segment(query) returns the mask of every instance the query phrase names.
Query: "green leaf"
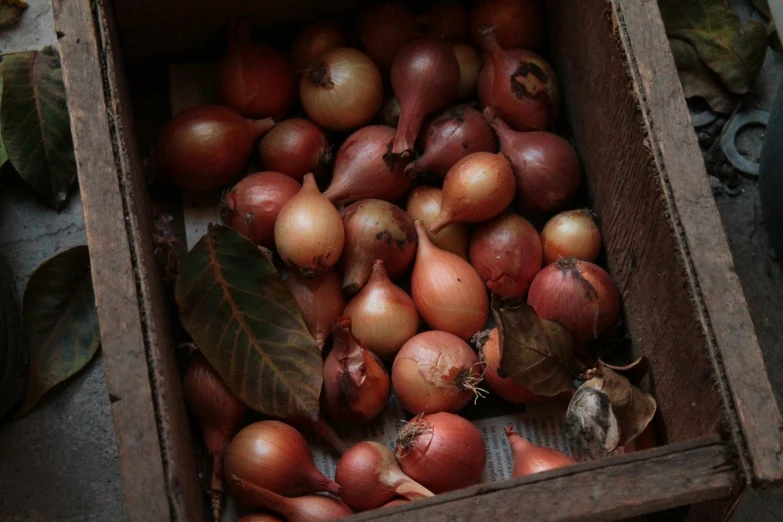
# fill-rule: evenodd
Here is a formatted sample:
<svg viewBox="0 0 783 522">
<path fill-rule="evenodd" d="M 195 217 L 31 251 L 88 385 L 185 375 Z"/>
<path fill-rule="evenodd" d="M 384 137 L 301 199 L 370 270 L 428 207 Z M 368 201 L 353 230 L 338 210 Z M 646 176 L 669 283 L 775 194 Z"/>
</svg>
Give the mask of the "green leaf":
<svg viewBox="0 0 783 522">
<path fill-rule="evenodd" d="M 4 29 L 12 26 L 16 24 L 23 13 L 27 9 L 28 4 L 22 0 L 0 0 L 0 29 Z"/>
<path fill-rule="evenodd" d="M 27 283 L 23 298 L 23 314 L 29 355 L 28 380 L 25 396 L 16 415 L 23 416 L 30 412 L 42 397 L 56 385 L 63 382 L 84 368 L 96 353 L 100 343 L 99 323 L 91 279 L 88 246 L 77 246 L 54 256 L 38 267 Z"/>
<path fill-rule="evenodd" d="M 670 38 L 670 44 L 682 87 L 686 98 L 700 97 L 704 99 L 712 111 L 719 113 L 728 114 L 732 113 L 738 104 L 741 98 L 727 90 L 713 72 L 702 63 L 694 47 L 686 41 L 678 38 Z"/>
<path fill-rule="evenodd" d="M 318 418 L 320 392 L 323 379 L 323 364 L 318 346 L 308 330 L 295 301 L 269 259 L 248 239 L 231 229 L 223 226 L 212 226 L 205 236 L 196 244 L 182 263 L 175 290 L 176 300 L 183 325 L 201 351 L 235 395 L 253 409 L 271 416 L 286 418 L 307 416 L 314 420 Z"/>
<path fill-rule="evenodd" d="M 6 55 L 0 63 L 0 73 L 3 79 L 2 101 L 0 105 L 0 129 L 10 162 L 26 183 L 51 206 L 59 210 L 64 206 L 70 188 L 75 181 L 76 169 L 67 105 L 59 57 L 50 47 L 40 51 L 32 51 Z"/>
<path fill-rule="evenodd" d="M 17 297 L 11 272 L 5 260 L 0 256 L 0 419 L 21 399 L 25 387 L 27 364 L 27 357 L 23 340 L 22 327 L 22 319 L 19 309 Z"/>
</svg>

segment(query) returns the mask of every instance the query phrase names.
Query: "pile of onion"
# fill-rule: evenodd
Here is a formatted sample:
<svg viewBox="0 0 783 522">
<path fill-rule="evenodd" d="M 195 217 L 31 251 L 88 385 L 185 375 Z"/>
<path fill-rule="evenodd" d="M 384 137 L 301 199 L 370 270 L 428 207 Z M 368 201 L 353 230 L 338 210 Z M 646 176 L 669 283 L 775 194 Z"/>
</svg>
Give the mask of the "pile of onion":
<svg viewBox="0 0 783 522">
<path fill-rule="evenodd" d="M 412 221 L 421 220 L 425 230 L 429 228 L 441 212 L 442 192 L 439 188 L 422 185 L 412 190 L 409 196 L 406 210 Z M 432 243 L 439 248 L 460 256 L 464 259 L 468 259 L 468 247 L 470 235 L 470 231 L 467 225 L 460 223 L 456 223 L 448 226 L 436 233 L 427 230 L 427 235 Z"/>
<path fill-rule="evenodd" d="M 539 46 L 543 38 L 544 14 L 540 4 L 540 0 L 477 0 L 470 15 L 471 29 L 471 37 L 477 47 L 482 48 L 484 44 L 484 30 L 488 27 L 495 27 L 498 44 L 503 48 L 521 48 L 534 49 Z"/>
<path fill-rule="evenodd" d="M 590 209 L 582 209 L 562 212 L 549 220 L 542 231 L 541 236 L 545 263 L 550 264 L 563 257 L 571 257 L 592 262 L 596 260 L 601 252 L 602 238 L 595 216 Z"/>
<path fill-rule="evenodd" d="M 246 504 L 256 508 L 266 508 L 283 515 L 288 522 L 325 522 L 349 516 L 353 513 L 350 508 L 340 501 L 331 497 L 323 495 L 309 495 L 291 498 L 279 494 L 266 488 L 261 487 L 235 475 L 228 475 L 232 485 L 232 491 L 241 498 L 250 499 Z"/>
<path fill-rule="evenodd" d="M 307 173 L 320 174 L 331 161 L 332 154 L 330 145 L 322 130 L 316 125 L 310 121 L 302 118 L 291 118 L 278 123 L 264 136 L 259 145 L 259 152 L 261 161 L 267 169 L 285 174 L 300 182 Z"/>
<path fill-rule="evenodd" d="M 359 23 L 359 35 L 364 51 L 377 65 L 380 70 L 387 74 L 390 69 L 393 59 L 404 44 L 414 37 L 422 33 L 421 27 L 416 19 L 416 15 L 401 2 L 391 1 L 386 1 L 367 8 L 361 15 Z"/>
<path fill-rule="evenodd" d="M 284 280 L 287 287 L 295 299 L 304 319 L 309 331 L 315 339 L 320 349 L 323 350 L 326 340 L 330 336 L 334 320 L 341 315 L 345 306 L 345 300 L 342 290 L 342 278 L 340 272 L 336 270 L 330 270 L 316 277 L 305 277 L 300 271 L 291 271 Z"/>
<path fill-rule="evenodd" d="M 290 55 L 293 62 L 298 70 L 303 70 L 313 61 L 330 50 L 346 46 L 346 37 L 339 23 L 333 20 L 321 20 L 306 26 L 299 31 L 291 46 Z"/>
</svg>

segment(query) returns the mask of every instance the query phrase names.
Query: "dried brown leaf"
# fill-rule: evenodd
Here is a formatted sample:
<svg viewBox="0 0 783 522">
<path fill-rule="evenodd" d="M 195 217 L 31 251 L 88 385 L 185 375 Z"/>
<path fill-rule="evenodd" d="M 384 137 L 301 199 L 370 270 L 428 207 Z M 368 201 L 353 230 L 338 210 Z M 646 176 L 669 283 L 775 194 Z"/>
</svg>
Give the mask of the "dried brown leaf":
<svg viewBox="0 0 783 522">
<path fill-rule="evenodd" d="M 684 40 L 677 38 L 670 38 L 670 45 L 678 72 L 679 78 L 686 98 L 700 97 L 704 99 L 712 111 L 725 114 L 733 113 L 741 98 L 724 87 L 717 76 L 701 61 L 693 45 Z"/>
<path fill-rule="evenodd" d="M 649 371 L 649 362 L 646 357 L 642 356 L 633 362 L 627 365 L 621 366 L 612 365 L 599 360 L 599 364 L 616 372 L 625 377 L 633 384 L 638 384 L 641 380 Z"/>
</svg>

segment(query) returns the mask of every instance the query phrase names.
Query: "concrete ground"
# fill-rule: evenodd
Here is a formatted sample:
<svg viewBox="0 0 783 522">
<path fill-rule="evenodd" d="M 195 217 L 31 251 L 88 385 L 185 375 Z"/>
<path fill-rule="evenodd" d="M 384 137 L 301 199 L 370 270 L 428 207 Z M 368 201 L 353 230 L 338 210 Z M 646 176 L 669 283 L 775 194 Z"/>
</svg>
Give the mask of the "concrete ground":
<svg viewBox="0 0 783 522">
<path fill-rule="evenodd" d="M 44 522 L 55 521 L 91 521 L 112 522 L 124 520 L 117 454 L 101 359 L 99 355 L 88 368 L 43 401 L 37 409 L 25 419 L 0 425 L 0 520 Z M 771 256 L 759 209 L 756 183 L 745 180 L 741 195 L 730 197 L 718 190 L 716 199 L 765 358 L 770 379 L 776 391 L 779 404 L 783 404 L 783 273 L 780 262 Z M 34 268 L 48 257 L 71 246 L 85 243 L 82 212 L 78 194 L 73 195 L 67 208 L 58 214 L 36 201 L 19 181 L 4 172 L 0 179 L 0 247 L 12 266 L 19 294 Z M 27 0 L 30 6 L 18 28 L 0 34 L 0 52 L 40 48 L 55 41 L 49 0 Z M 783 490 L 747 493 L 733 517 L 733 521 L 776 522 L 783 519 Z M 782 75 L 779 59 L 769 61 L 754 104 L 769 109 L 775 85 Z M 751 156 L 758 154 L 762 136 L 750 134 L 742 139 L 741 147 Z"/>
</svg>

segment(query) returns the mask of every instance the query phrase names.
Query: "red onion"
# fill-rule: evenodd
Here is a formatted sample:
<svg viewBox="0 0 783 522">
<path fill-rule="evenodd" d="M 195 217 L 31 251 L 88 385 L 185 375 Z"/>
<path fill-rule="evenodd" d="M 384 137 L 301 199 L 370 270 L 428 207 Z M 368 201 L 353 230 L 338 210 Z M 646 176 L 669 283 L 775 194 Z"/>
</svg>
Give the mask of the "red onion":
<svg viewBox="0 0 783 522">
<path fill-rule="evenodd" d="M 482 433 L 469 421 L 452 413 L 438 413 L 416 417 L 406 424 L 400 432 L 396 446 L 396 453 L 403 472 L 435 493 L 441 493 L 467 487 L 476 483 L 480 477 L 486 464 L 486 449 Z"/>
<path fill-rule="evenodd" d="M 470 262 L 490 290 L 495 294 L 504 299 L 524 296 L 536 274 L 540 271 L 542 262 L 542 245 L 537 231 L 526 219 L 512 212 L 507 212 L 490 221 L 482 224 L 475 229 L 470 242 Z"/>
<path fill-rule="evenodd" d="M 546 132 L 514 132 L 500 119 L 495 117 L 491 109 L 485 109 L 485 115 L 500 139 L 501 152 L 512 162 L 516 179 L 516 202 L 525 212 L 540 213 L 549 213 L 559 211 L 575 194 L 581 181 L 581 168 L 579 158 L 570 143 L 558 135 Z"/>
<path fill-rule="evenodd" d="M 221 104 L 232 108 L 247 116 L 281 118 L 288 112 L 296 98 L 296 79 L 293 66 L 286 55 L 266 45 L 255 43 L 251 41 L 249 23 L 242 21 L 234 21 L 231 25 L 227 54 L 221 63 L 217 75 L 216 86 L 217 96 Z"/>
<path fill-rule="evenodd" d="M 448 103 L 456 97 L 460 81 L 460 68 L 451 44 L 435 37 L 429 36 L 416 39 L 404 45 L 393 59 L 391 74 L 392 87 L 401 107 L 401 114 L 396 136 L 392 146 L 392 152 L 399 155 L 412 153 L 419 131 L 425 118 Z"/>
<path fill-rule="evenodd" d="M 524 438 L 514 431 L 512 426 L 510 425 L 505 427 L 505 432 L 514 457 L 514 466 L 512 472 L 512 477 L 519 477 L 576 464 L 575 460 L 569 456 L 561 452 L 551 448 L 538 446 Z"/>
<path fill-rule="evenodd" d="M 269 509 L 283 515 L 288 522 L 325 522 L 349 516 L 354 513 L 345 504 L 338 500 L 324 495 L 310 495 L 294 498 L 289 498 L 279 495 L 268 489 L 257 486 L 235 475 L 231 475 L 232 490 L 241 494 L 242 498 L 250 499 L 247 503 L 253 507 L 261 507 Z"/>
<path fill-rule="evenodd" d="M 300 118 L 294 118 L 279 122 L 266 135 L 261 141 L 259 147 L 260 158 L 263 164 L 267 169 L 282 173 L 291 177 L 298 181 L 302 180 L 305 174 L 312 173 L 316 175 L 323 171 L 325 166 L 330 163 L 332 154 L 330 145 L 323 132 L 320 128 L 308 120 Z"/>
<path fill-rule="evenodd" d="M 424 147 L 424 153 L 416 160 L 410 163 L 405 169 L 406 174 L 413 176 L 421 172 L 431 172 L 444 179 L 450 168 L 461 159 L 475 152 L 497 152 L 497 138 L 487 122 L 480 112 L 467 105 L 462 104 L 450 109 L 435 118 L 424 128 L 421 139 Z"/>
<path fill-rule="evenodd" d="M 404 173 L 406 162 L 392 156 L 389 152 L 389 145 L 394 136 L 394 129 L 384 126 L 374 125 L 360 129 L 347 138 L 337 153 L 332 181 L 324 195 L 336 205 L 343 205 L 362 199 L 375 198 L 390 201 L 402 197 L 410 187 L 411 181 Z"/>
<path fill-rule="evenodd" d="M 346 238 L 343 258 L 344 280 L 342 289 L 348 293 L 355 293 L 361 289 L 369 279 L 375 260 L 382 260 L 389 278 L 396 278 L 406 271 L 412 263 L 416 253 L 417 233 L 408 215 L 397 206 L 381 200 L 367 199 L 355 203 L 344 208 L 341 212 Z"/>
<path fill-rule="evenodd" d="M 267 171 L 251 174 L 243 179 L 229 191 L 223 194 L 220 205 L 222 219 L 229 226 L 247 237 L 255 243 L 270 248 L 274 247 L 274 228 L 277 217 L 285 203 L 300 191 L 301 185 L 290 177 L 276 172 Z"/>
<path fill-rule="evenodd" d="M 416 15 L 401 2 L 382 2 L 368 8 L 362 13 L 359 24 L 359 35 L 364 52 L 373 60 L 384 74 L 388 73 L 391 67 L 393 59 L 402 46 L 415 36 L 421 34 L 421 28 L 416 19 Z"/>
<path fill-rule="evenodd" d="M 235 178 L 245 166 L 251 154 L 254 143 L 274 125 L 274 121 L 268 118 L 260 120 L 248 120 L 232 109 L 215 105 L 201 105 L 184 110 L 176 115 L 162 130 L 155 152 L 155 163 L 158 170 L 165 179 L 187 190 L 201 191 L 219 188 L 225 185 Z"/>
<path fill-rule="evenodd" d="M 297 69 L 303 70 L 313 61 L 330 50 L 346 46 L 346 37 L 339 23 L 333 20 L 320 20 L 306 26 L 299 31 L 292 44 L 290 52 L 292 60 Z"/>
<path fill-rule="evenodd" d="M 470 16 L 471 26 L 471 37 L 478 48 L 483 48 L 484 43 L 483 30 L 487 27 L 496 27 L 497 42 L 504 48 L 520 48 L 536 49 L 541 43 L 543 38 L 544 14 L 540 4 L 540 0 L 478 0 L 474 6 Z"/>
<path fill-rule="evenodd" d="M 413 221 L 420 220 L 426 230 L 430 227 L 441 211 L 442 191 L 438 188 L 422 185 L 412 190 L 409 196 L 406 211 Z M 466 224 L 456 223 L 448 226 L 436 234 L 427 230 L 428 237 L 433 244 L 439 248 L 457 255 L 464 259 L 468 260 L 468 247 L 470 235 L 470 230 Z"/>
<path fill-rule="evenodd" d="M 459 99 L 467 99 L 474 98 L 476 94 L 480 70 L 482 65 L 480 57 L 473 47 L 467 44 L 461 43 L 455 43 L 453 47 L 454 54 L 458 61 L 460 69 L 460 81 L 456 98 Z"/>
<path fill-rule="evenodd" d="M 479 99 L 484 107 L 490 107 L 512 128 L 519 131 L 541 130 L 551 127 L 557 116 L 559 100 L 559 89 L 556 76 L 550 65 L 542 58 L 533 52 L 520 49 L 502 49 L 495 38 L 494 33 L 489 30 L 485 42 L 487 57 L 486 62 L 480 73 L 478 87 Z"/>
<path fill-rule="evenodd" d="M 565 257 L 544 268 L 535 278 L 531 284 L 527 300 L 540 317 L 560 323 L 569 331 L 577 342 L 585 342 L 596 337 L 616 324 L 620 316 L 620 295 L 609 274 L 593 263 Z"/>
<path fill-rule="evenodd" d="M 317 277 L 313 278 L 306 277 L 298 271 L 291 271 L 285 281 L 287 287 L 297 302 L 308 329 L 315 339 L 320 349 L 323 350 L 325 342 L 331 333 L 332 326 L 335 319 L 341 315 L 345 306 L 345 299 L 341 289 L 342 278 L 339 272 L 335 270 L 330 270 Z"/>
<path fill-rule="evenodd" d="M 595 220 L 594 214 L 588 209 L 582 209 L 563 212 L 555 216 L 545 225 L 541 235 L 545 263 L 550 264 L 563 257 L 574 257 L 581 260 L 593 262 L 597 259 L 601 251 L 602 241 L 600 230 Z"/>
<path fill-rule="evenodd" d="M 440 1 L 430 7 L 427 12 L 418 16 L 418 21 L 426 27 L 429 33 L 452 41 L 465 40 L 468 35 L 468 24 L 469 26 L 468 13 L 466 7 L 455 1 Z"/>
<path fill-rule="evenodd" d="M 499 338 L 497 328 L 493 328 L 481 347 L 481 358 L 485 366 L 485 370 L 483 376 L 486 384 L 490 391 L 507 401 L 521 404 L 546 402 L 552 398 L 538 395 L 526 388 L 518 385 L 500 367 L 500 355 Z"/>
</svg>

